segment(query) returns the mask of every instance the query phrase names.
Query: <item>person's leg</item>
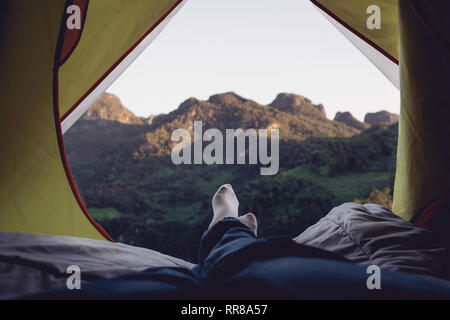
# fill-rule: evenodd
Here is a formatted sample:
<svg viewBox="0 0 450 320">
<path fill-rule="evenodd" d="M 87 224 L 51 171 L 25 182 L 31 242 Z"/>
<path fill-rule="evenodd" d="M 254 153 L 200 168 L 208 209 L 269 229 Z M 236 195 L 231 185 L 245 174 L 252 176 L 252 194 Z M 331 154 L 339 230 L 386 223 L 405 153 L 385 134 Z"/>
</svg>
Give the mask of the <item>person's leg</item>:
<svg viewBox="0 0 450 320">
<path fill-rule="evenodd" d="M 255 234 L 245 225 L 236 218 L 226 217 L 204 233 L 200 242 L 199 257 L 199 265 L 195 268 L 200 271 L 203 277 L 206 277 L 215 266 L 219 265 L 221 260 L 246 246 L 247 246 L 257 241 Z"/>
<path fill-rule="evenodd" d="M 214 215 L 209 227 L 202 236 L 199 252 L 199 266 L 195 269 L 205 278 L 214 267 L 220 263 L 225 257 L 255 242 L 257 231 L 257 221 L 255 216 L 251 212 L 238 218 L 238 209 L 239 203 L 233 190 L 231 185 L 227 184 L 220 187 L 214 196 L 212 202 L 213 211 Z"/>
<path fill-rule="evenodd" d="M 199 253 L 199 265 L 192 270 L 202 279 L 208 282 L 221 281 L 233 274 L 253 261 L 264 259 L 270 259 L 283 256 L 301 256 L 327 258 L 339 260 L 346 260 L 342 257 L 325 250 L 299 245 L 290 238 L 283 236 L 256 239 L 256 232 L 257 224 L 255 216 L 251 213 L 238 217 L 238 202 L 231 185 L 222 185 L 212 199 L 214 215 L 210 227 L 202 236 Z"/>
</svg>

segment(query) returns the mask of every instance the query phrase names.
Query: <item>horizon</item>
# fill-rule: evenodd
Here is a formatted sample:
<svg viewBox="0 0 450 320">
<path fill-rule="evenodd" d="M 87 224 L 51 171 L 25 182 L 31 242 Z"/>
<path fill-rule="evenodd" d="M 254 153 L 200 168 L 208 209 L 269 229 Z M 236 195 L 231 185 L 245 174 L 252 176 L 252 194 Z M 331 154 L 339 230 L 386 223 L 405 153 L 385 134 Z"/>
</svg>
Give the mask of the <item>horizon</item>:
<svg viewBox="0 0 450 320">
<path fill-rule="evenodd" d="M 114 93 L 106 91 L 104 94 L 109 94 L 113 95 L 118 98 L 124 108 L 125 108 L 129 111 L 135 116 L 143 119 L 147 119 L 153 116 L 166 115 L 173 111 L 177 110 L 180 106 L 182 104 L 187 101 L 191 99 L 195 99 L 201 101 L 207 101 L 213 96 L 217 95 L 234 94 L 244 99 L 252 101 L 262 106 L 268 106 L 275 100 L 278 95 L 283 94 L 292 94 L 303 97 L 306 99 L 310 100 L 309 98 L 295 93 L 287 92 L 281 92 L 276 95 L 268 104 L 264 104 L 249 97 L 245 97 L 240 95 L 233 91 L 223 92 L 214 94 L 210 96 L 205 100 L 192 96 L 185 99 L 176 107 L 161 113 L 156 113 L 143 116 L 136 114 L 133 110 L 123 103 L 121 97 Z M 392 112 L 384 109 L 377 110 L 364 113 L 366 115 L 369 113 L 388 112 L 394 114 L 399 115 L 399 113 Z M 349 112 L 353 117 L 361 122 L 365 123 L 365 119 L 359 120 L 361 119 L 356 118 L 354 114 L 348 110 L 341 110 L 337 112 L 344 113 Z M 326 106 L 323 106 L 328 120 L 335 120 L 336 112 L 331 118 L 327 112 Z"/>
</svg>

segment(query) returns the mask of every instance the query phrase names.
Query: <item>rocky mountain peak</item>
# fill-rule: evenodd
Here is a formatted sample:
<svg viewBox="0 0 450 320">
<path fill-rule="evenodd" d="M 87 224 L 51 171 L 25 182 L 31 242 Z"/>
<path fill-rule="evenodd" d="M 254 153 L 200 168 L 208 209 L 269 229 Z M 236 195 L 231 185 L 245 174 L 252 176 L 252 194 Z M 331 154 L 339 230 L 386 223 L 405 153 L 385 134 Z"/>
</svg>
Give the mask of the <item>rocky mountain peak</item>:
<svg viewBox="0 0 450 320">
<path fill-rule="evenodd" d="M 118 97 L 112 94 L 108 93 L 104 93 L 94 103 L 83 116 L 82 118 L 86 120 L 103 120 L 119 122 L 125 124 L 143 124 L 144 122 L 142 119 L 136 116 L 129 110 L 125 107 L 123 105 Z"/>
<path fill-rule="evenodd" d="M 380 112 L 372 113 L 367 113 L 365 117 L 364 122 L 372 126 L 378 125 L 381 124 L 391 124 L 395 123 L 399 121 L 399 115 L 391 113 L 387 111 L 378 111 Z"/>
<path fill-rule="evenodd" d="M 321 118 L 326 118 L 326 114 L 323 105 L 315 105 L 308 99 L 302 96 L 293 94 L 285 93 L 279 93 L 275 99 L 269 106 L 273 107 L 281 111 L 290 113 L 295 114 L 301 114 L 307 116 L 313 116 Z"/>
<path fill-rule="evenodd" d="M 337 112 L 334 118 L 334 121 L 337 121 L 346 124 L 346 125 L 357 129 L 362 131 L 369 128 L 370 126 L 369 124 L 361 122 L 355 118 L 353 116 L 350 112 Z"/>
<path fill-rule="evenodd" d="M 237 94 L 233 92 L 228 92 L 226 93 L 225 93 L 213 95 L 209 98 L 208 102 L 213 103 L 217 105 L 228 106 L 233 106 L 240 105 L 248 101 L 248 100 L 243 98 Z"/>
<path fill-rule="evenodd" d="M 180 112 L 185 111 L 196 105 L 200 103 L 201 102 L 197 99 L 193 97 L 190 98 L 182 102 L 175 111 L 176 112 Z"/>
</svg>

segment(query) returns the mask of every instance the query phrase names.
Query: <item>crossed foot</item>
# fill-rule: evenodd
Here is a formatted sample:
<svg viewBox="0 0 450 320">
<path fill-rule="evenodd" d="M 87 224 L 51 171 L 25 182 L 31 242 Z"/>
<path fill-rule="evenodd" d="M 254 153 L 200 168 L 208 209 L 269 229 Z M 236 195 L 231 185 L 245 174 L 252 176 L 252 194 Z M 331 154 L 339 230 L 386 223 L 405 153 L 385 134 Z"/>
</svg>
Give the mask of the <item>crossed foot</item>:
<svg viewBox="0 0 450 320">
<path fill-rule="evenodd" d="M 241 223 L 242 223 L 251 229 L 256 237 L 257 233 L 257 221 L 255 215 L 252 213 L 248 213 L 238 218 L 238 210 L 239 202 L 230 184 L 226 184 L 221 186 L 215 194 L 212 200 L 213 212 L 214 214 L 213 219 L 209 227 L 210 228 L 218 222 L 223 219 L 227 217 L 233 217 L 239 219 Z"/>
</svg>

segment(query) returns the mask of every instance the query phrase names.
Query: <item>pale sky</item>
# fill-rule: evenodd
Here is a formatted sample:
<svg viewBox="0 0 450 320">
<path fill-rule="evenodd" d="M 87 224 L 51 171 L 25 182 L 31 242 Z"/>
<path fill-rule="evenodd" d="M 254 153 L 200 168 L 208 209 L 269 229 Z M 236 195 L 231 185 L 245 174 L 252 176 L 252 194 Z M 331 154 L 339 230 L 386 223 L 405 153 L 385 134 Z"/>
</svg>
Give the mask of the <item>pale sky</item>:
<svg viewBox="0 0 450 320">
<path fill-rule="evenodd" d="M 399 92 L 340 32 L 336 30 L 308 0 L 189 0 L 158 37 L 135 62 L 107 91 L 118 95 L 125 106 L 140 116 L 170 112 L 190 96 L 205 100 L 214 94 L 231 91 L 262 104 L 269 104 L 279 92 L 295 93 L 307 97 L 317 104 L 322 103 L 325 107 L 328 118 L 332 119 L 337 111 L 349 111 L 361 121 L 367 112 L 374 112 L 382 110 L 399 113 Z"/>
</svg>

